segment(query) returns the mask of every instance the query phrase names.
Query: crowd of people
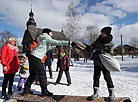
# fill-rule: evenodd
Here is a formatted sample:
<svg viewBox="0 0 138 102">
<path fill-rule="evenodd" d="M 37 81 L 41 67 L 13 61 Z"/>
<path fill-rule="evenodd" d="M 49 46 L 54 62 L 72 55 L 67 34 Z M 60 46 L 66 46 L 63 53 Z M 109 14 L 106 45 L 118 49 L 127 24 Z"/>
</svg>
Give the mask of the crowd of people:
<svg viewBox="0 0 138 102">
<path fill-rule="evenodd" d="M 28 93 L 33 94 L 33 93 L 30 89 L 33 82 L 36 80 L 36 85 L 40 85 L 41 89 L 41 95 L 42 97 L 47 96 L 52 96 L 53 94 L 54 93 L 48 91 L 47 86 L 49 84 L 47 80 L 46 71 L 46 66 L 48 67 L 49 73 L 50 78 L 53 79 L 52 71 L 52 67 L 51 67 L 53 59 L 52 53 L 52 49 L 57 48 L 58 48 L 58 52 L 57 71 L 59 67 L 59 72 L 55 85 L 59 84 L 62 77 L 63 72 L 65 72 L 67 79 L 68 86 L 72 85 L 71 84 L 71 78 L 69 70 L 70 62 L 70 60 L 68 56 L 65 52 L 63 48 L 60 47 L 66 45 L 64 46 L 70 45 L 73 47 L 77 44 L 75 42 L 67 41 L 63 41 L 55 40 L 51 38 L 53 36 L 52 31 L 52 30 L 48 28 L 44 28 L 40 36 L 36 36 L 36 38 L 30 46 L 30 50 L 23 57 L 19 63 L 17 43 L 15 38 L 10 38 L 2 48 L 1 51 L 1 62 L 3 66 L 3 70 L 4 78 L 2 85 L 2 94 L 1 98 L 7 100 L 8 98 L 6 92 L 7 83 L 9 82 L 8 93 L 8 94 L 12 95 L 13 93 L 12 88 L 14 80 L 14 77 L 16 73 L 19 69 L 19 75 L 20 77 L 19 82 L 17 87 L 19 92 L 20 90 L 21 92 L 23 83 L 24 83 L 24 86 L 23 95 L 30 94 Z M 104 78 L 107 83 L 107 85 L 109 92 L 109 100 L 114 100 L 115 97 L 114 92 L 114 87 L 113 82 L 111 78 L 110 71 L 108 71 L 102 63 L 99 57 L 99 54 L 103 53 L 107 53 L 111 54 L 112 49 L 113 45 L 112 41 L 113 37 L 112 38 L 111 32 L 112 28 L 110 27 L 104 27 L 101 31 L 101 33 L 97 39 L 93 44 L 89 45 L 89 49 L 90 47 L 94 53 L 93 62 L 94 60 L 94 66 L 93 87 L 94 93 L 93 95 L 86 98 L 88 100 L 93 100 L 97 98 L 98 97 L 99 85 L 99 80 L 101 73 L 102 72 L 103 72 Z M 77 57 L 75 57 L 75 61 L 77 59 L 78 61 Z"/>
</svg>

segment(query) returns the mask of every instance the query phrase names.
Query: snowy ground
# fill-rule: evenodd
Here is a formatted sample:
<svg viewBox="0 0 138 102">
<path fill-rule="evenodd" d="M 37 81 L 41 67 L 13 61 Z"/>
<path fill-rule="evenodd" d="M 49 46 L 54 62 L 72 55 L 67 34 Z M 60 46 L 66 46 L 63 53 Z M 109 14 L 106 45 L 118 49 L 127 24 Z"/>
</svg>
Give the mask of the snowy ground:
<svg viewBox="0 0 138 102">
<path fill-rule="evenodd" d="M 54 79 L 50 79 L 49 77 L 49 73 L 47 71 L 47 78 L 50 84 L 49 86 L 48 84 L 48 90 L 56 95 L 63 95 L 90 96 L 93 92 L 92 88 L 93 82 L 93 61 L 91 60 L 88 61 L 88 63 L 84 63 L 83 58 L 79 60 L 81 61 L 73 61 L 73 59 L 72 59 L 74 66 L 71 66 L 70 68 L 70 72 L 72 81 L 72 85 L 71 86 L 67 86 L 67 83 L 66 78 L 64 73 L 61 80 L 61 84 L 59 84 L 55 86 L 54 84 L 56 80 L 58 74 L 59 73 L 55 71 L 56 69 L 56 65 L 57 59 L 54 59 L 53 66 L 52 64 L 53 71 L 53 75 Z M 115 58 L 120 62 L 121 66 L 121 72 L 112 72 L 111 75 L 114 83 L 115 89 L 115 93 L 116 97 L 131 97 L 129 98 L 133 101 L 131 102 L 138 102 L 138 57 L 132 58 L 128 56 L 124 56 L 124 61 L 121 61 L 121 56 L 116 56 Z M 100 89 L 99 96 L 102 97 L 107 97 L 108 95 L 107 87 L 106 83 L 103 78 L 103 74 L 100 79 Z M 13 92 L 15 93 L 19 93 L 16 87 L 17 87 L 18 82 L 19 78 L 19 74 L 17 73 L 15 77 L 15 79 L 13 87 Z M 35 85 L 35 84 L 36 83 L 32 84 L 31 90 L 34 91 L 34 94 L 41 94 L 40 89 L 41 91 L 40 86 Z M 1 97 L 2 86 L 3 76 L 2 71 L 2 67 L 0 63 L 0 95 Z M 4 101 L 0 99 L 0 102 Z"/>
</svg>

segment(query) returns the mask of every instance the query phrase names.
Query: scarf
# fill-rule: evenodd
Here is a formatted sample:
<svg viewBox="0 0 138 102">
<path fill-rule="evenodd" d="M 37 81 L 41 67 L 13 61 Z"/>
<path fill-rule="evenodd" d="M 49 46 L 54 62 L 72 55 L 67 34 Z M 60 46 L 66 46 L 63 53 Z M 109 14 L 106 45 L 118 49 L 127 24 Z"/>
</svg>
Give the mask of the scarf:
<svg viewBox="0 0 138 102">
<path fill-rule="evenodd" d="M 60 55 L 61 58 L 65 56 L 65 53 L 61 54 L 63 55 Z"/>
<path fill-rule="evenodd" d="M 10 49 L 15 50 L 16 50 L 14 45 L 13 45 L 9 43 L 7 44 L 6 44 Z"/>
<path fill-rule="evenodd" d="M 102 37 L 101 34 L 98 39 L 99 39 L 100 43 L 101 43 L 105 44 L 110 42 L 111 40 L 112 42 L 113 36 L 111 34 L 106 37 Z"/>
</svg>

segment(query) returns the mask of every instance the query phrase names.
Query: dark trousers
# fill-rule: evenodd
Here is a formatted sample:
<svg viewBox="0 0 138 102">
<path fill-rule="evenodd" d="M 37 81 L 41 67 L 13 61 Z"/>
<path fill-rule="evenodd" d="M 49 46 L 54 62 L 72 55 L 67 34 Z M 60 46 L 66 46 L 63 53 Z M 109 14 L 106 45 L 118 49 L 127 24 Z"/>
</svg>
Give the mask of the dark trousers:
<svg viewBox="0 0 138 102">
<path fill-rule="evenodd" d="M 29 70 L 30 74 L 27 81 L 25 85 L 24 92 L 22 93 L 27 94 L 31 91 L 30 90 L 31 85 L 34 81 L 36 75 L 37 76 L 39 77 L 40 85 L 42 93 L 42 95 L 47 95 L 48 94 L 47 87 L 47 83 L 46 85 L 47 82 L 46 73 L 44 69 L 43 65 L 41 61 L 41 59 L 37 58 L 34 56 L 30 54 L 29 57 Z"/>
<path fill-rule="evenodd" d="M 52 77 L 52 70 L 51 65 L 48 65 L 48 67 L 50 78 Z"/>
<path fill-rule="evenodd" d="M 69 70 L 67 71 L 68 70 L 64 70 L 67 80 L 68 84 L 71 84 L 71 80 Z M 60 70 L 58 76 L 57 81 L 56 79 L 56 83 L 60 83 L 61 78 L 63 73 L 63 70 Z"/>
<path fill-rule="evenodd" d="M 107 87 L 110 88 L 114 88 L 114 86 L 111 78 L 110 71 L 107 70 L 104 66 L 102 67 L 94 66 L 94 76 L 93 77 L 94 83 L 93 87 L 99 87 L 99 80 L 101 75 L 101 71 L 102 71 L 104 78 L 107 84 Z"/>
<path fill-rule="evenodd" d="M 39 81 L 39 76 L 38 78 L 37 74 L 35 78 L 36 82 Z M 46 70 L 45 65 L 45 63 L 42 63 L 44 68 L 44 70 Z"/>
<path fill-rule="evenodd" d="M 9 84 L 8 91 L 10 91 L 11 93 L 13 84 L 15 73 L 10 73 L 12 74 L 4 74 L 4 79 L 2 85 L 2 91 L 6 92 L 6 89 L 8 81 L 9 81 Z"/>
</svg>

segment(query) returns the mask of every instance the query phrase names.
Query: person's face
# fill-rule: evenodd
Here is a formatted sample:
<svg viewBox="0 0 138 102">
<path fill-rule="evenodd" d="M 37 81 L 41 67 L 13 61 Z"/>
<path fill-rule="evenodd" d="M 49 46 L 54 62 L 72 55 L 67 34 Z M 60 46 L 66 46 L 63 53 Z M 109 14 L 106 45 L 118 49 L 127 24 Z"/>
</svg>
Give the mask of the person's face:
<svg viewBox="0 0 138 102">
<path fill-rule="evenodd" d="M 103 32 L 101 32 L 101 36 L 104 37 L 108 36 Z"/>
<path fill-rule="evenodd" d="M 11 42 L 12 45 L 15 45 L 16 44 L 16 40 L 14 38 Z"/>
<path fill-rule="evenodd" d="M 52 37 L 53 36 L 52 32 L 49 32 L 49 36 Z"/>
<path fill-rule="evenodd" d="M 36 42 L 39 42 L 39 37 L 36 37 Z"/>
<path fill-rule="evenodd" d="M 60 52 L 61 57 L 63 54 L 63 52 Z"/>
</svg>

